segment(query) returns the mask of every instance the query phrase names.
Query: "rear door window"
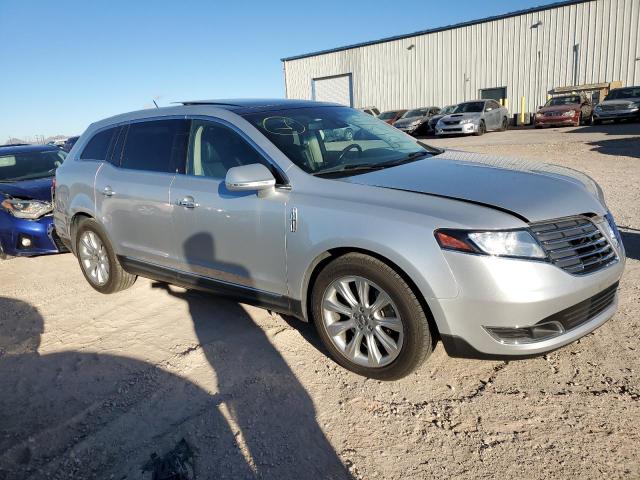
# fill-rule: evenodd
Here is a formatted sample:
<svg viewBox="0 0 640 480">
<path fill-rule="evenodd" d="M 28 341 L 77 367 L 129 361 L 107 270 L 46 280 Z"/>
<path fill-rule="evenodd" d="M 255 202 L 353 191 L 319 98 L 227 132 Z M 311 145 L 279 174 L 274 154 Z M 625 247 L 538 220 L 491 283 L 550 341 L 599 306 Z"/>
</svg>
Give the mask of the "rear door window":
<svg viewBox="0 0 640 480">
<path fill-rule="evenodd" d="M 118 128 L 109 128 L 94 135 L 85 147 L 80 156 L 80 160 L 94 160 L 103 161 L 107 159 L 110 146 L 114 138 L 114 135 Z"/>
<path fill-rule="evenodd" d="M 186 120 L 172 120 L 159 120 L 139 122 L 130 124 L 126 137 L 122 154 L 121 167 L 129 169 L 158 172 L 173 173 L 184 173 L 185 167 L 190 122 Z"/>
</svg>

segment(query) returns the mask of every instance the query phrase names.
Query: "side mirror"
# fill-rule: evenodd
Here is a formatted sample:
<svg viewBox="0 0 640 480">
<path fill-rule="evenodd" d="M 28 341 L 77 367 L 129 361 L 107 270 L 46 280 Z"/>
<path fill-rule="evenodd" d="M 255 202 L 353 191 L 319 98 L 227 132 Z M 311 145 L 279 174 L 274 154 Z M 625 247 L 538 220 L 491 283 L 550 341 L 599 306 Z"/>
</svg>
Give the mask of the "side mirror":
<svg viewBox="0 0 640 480">
<path fill-rule="evenodd" d="M 538 109 L 542 109 L 543 107 L 544 106 L 539 106 Z"/>
<path fill-rule="evenodd" d="M 231 191 L 260 191 L 268 189 L 276 185 L 276 181 L 274 177 L 267 167 L 261 164 L 252 164 L 235 167 L 229 169 L 226 175 L 225 182 L 227 189 Z"/>
</svg>

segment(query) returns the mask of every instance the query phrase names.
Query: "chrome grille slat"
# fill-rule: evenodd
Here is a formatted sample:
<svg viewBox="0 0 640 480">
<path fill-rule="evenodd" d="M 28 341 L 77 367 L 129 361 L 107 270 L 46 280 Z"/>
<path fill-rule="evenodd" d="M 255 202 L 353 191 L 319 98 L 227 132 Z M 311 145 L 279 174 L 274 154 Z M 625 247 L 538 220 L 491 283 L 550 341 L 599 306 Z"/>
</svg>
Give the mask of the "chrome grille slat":
<svg viewBox="0 0 640 480">
<path fill-rule="evenodd" d="M 562 262 L 571 261 L 578 259 L 580 259 L 601 253 L 606 251 L 610 251 L 611 247 L 609 245 L 605 245 L 605 246 L 593 251 L 583 253 L 571 256 L 560 257 L 556 259 L 558 263 Z M 583 247 L 578 247 L 573 250 L 579 249 Z M 558 252 L 553 252 L 556 253 Z"/>
<path fill-rule="evenodd" d="M 617 260 L 616 254 L 608 239 L 590 218 L 583 216 L 578 216 L 531 224 L 531 230 L 547 254 L 553 264 L 567 272 L 576 275 L 581 275 L 594 272 L 609 265 Z"/>
<path fill-rule="evenodd" d="M 590 247 L 606 242 L 606 239 L 603 237 L 596 240 L 582 244 L 578 246 L 572 246 L 555 249 L 554 248 L 554 253 L 563 253 L 568 251 L 572 251 L 576 249 L 581 249 Z"/>
</svg>

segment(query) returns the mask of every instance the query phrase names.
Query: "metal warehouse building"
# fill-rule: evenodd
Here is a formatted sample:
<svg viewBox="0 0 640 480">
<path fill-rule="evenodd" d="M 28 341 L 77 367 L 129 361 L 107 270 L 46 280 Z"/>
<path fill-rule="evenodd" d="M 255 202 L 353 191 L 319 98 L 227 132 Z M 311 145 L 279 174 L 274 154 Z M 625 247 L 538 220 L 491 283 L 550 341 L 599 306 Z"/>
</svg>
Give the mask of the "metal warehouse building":
<svg viewBox="0 0 640 480">
<path fill-rule="evenodd" d="M 530 113 L 546 100 L 548 93 L 558 87 L 619 81 L 624 85 L 640 85 L 640 0 L 572 0 L 484 19 L 282 59 L 284 68 L 286 96 L 290 98 L 332 101 L 356 107 L 376 106 L 381 110 L 435 105 L 441 106 L 478 98 L 504 99 L 512 114 L 523 110 Z"/>
</svg>

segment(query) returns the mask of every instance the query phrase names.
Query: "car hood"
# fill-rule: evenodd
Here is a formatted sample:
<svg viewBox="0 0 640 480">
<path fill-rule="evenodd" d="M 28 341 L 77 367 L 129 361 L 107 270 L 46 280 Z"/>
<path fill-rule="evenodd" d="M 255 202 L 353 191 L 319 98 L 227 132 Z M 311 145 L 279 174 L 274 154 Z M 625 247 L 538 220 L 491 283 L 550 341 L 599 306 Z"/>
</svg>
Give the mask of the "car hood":
<svg viewBox="0 0 640 480">
<path fill-rule="evenodd" d="M 601 195 L 598 185 L 588 176 L 568 168 L 541 163 L 450 150 L 436 156 L 391 168 L 339 179 L 352 183 L 440 196 L 490 206 L 513 214 L 527 221 L 533 222 L 586 213 L 606 214 L 606 208 L 599 199 Z"/>
<path fill-rule="evenodd" d="M 540 108 L 538 111 L 540 113 L 551 112 L 562 112 L 579 109 L 582 107 L 578 104 L 570 104 L 568 105 L 557 105 L 545 107 Z"/>
<path fill-rule="evenodd" d="M 394 126 L 405 126 L 410 124 L 416 121 L 420 121 L 424 120 L 425 116 L 417 116 L 413 117 L 409 117 L 403 118 L 399 120 L 394 123 Z"/>
<path fill-rule="evenodd" d="M 447 115 L 443 117 L 442 118 L 443 121 L 453 121 L 466 119 L 470 118 L 473 119 L 477 119 L 481 118 L 482 113 L 480 112 L 471 112 L 467 113 L 456 113 Z"/>
<path fill-rule="evenodd" d="M 614 100 L 606 100 L 602 102 L 599 103 L 599 105 L 614 106 L 620 108 L 625 108 L 627 107 L 631 104 L 640 102 L 640 99 L 618 99 Z"/>
<path fill-rule="evenodd" d="M 53 177 L 48 177 L 48 178 L 25 180 L 8 183 L 0 183 L 0 194 L 8 195 L 15 198 L 36 200 L 51 201 L 51 190 Z"/>
</svg>

